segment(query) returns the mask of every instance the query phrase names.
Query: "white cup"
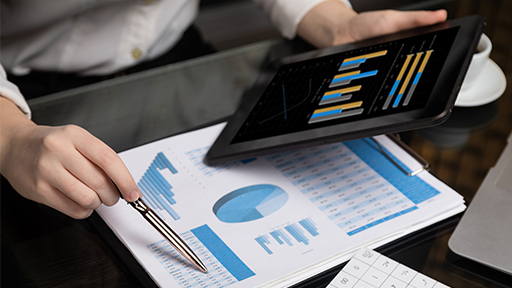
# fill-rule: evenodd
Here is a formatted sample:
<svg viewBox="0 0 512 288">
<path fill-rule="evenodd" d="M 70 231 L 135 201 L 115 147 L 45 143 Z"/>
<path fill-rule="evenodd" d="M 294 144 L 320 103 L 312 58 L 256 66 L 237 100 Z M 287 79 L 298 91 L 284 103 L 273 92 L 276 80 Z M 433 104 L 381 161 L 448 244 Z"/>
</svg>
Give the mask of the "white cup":
<svg viewBox="0 0 512 288">
<path fill-rule="evenodd" d="M 485 66 L 488 61 L 490 53 L 492 49 L 492 43 L 490 39 L 483 33 L 480 40 L 469 67 L 462 86 L 461 90 L 465 90 L 470 88 L 473 83 L 477 80 Z"/>
</svg>

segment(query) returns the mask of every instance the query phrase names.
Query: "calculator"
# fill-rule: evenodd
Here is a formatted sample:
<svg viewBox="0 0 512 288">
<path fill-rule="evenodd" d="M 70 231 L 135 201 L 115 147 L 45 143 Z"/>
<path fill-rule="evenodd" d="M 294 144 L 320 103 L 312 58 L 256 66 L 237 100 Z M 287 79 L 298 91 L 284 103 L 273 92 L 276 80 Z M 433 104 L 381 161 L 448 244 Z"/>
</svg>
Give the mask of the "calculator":
<svg viewBox="0 0 512 288">
<path fill-rule="evenodd" d="M 357 252 L 354 256 L 329 284 L 326 288 L 419 288 L 442 288 L 449 287 L 398 262 L 370 249 L 364 248 Z"/>
</svg>

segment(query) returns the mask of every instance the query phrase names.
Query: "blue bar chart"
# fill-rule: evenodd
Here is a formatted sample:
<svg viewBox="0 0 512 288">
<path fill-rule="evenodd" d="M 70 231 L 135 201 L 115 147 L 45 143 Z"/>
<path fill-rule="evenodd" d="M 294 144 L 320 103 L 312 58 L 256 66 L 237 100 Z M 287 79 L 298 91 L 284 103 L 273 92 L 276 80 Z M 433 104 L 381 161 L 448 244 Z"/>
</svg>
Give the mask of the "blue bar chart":
<svg viewBox="0 0 512 288">
<path fill-rule="evenodd" d="M 352 94 L 348 94 L 350 93 L 360 91 L 362 86 L 358 84 L 358 86 L 349 87 L 347 88 L 330 91 L 326 92 L 321 99 L 319 105 L 323 105 L 350 100 L 352 98 Z"/>
<path fill-rule="evenodd" d="M 408 54 L 410 55 L 407 55 L 406 59 L 401 69 L 399 74 L 396 79 L 392 88 L 383 106 L 383 110 L 385 110 L 388 108 L 391 101 L 392 100 L 399 85 L 402 80 L 404 74 L 408 67 L 410 61 L 413 56 L 413 54 Z"/>
<path fill-rule="evenodd" d="M 362 114 L 365 108 L 360 108 L 364 102 L 361 101 L 354 102 L 321 109 L 318 109 L 314 111 L 308 122 L 309 124 L 341 118 L 351 116 Z"/>
<path fill-rule="evenodd" d="M 359 71 L 355 71 L 342 74 L 335 75 L 328 88 L 332 88 L 341 86 L 349 84 L 354 80 L 365 78 L 377 75 L 378 71 L 379 70 L 375 70 L 361 73 L 361 71 L 357 70 Z"/>
<path fill-rule="evenodd" d="M 417 72 L 412 84 L 403 103 L 404 106 L 407 106 L 409 103 L 416 88 L 421 77 L 428 62 L 433 51 L 434 50 L 428 50 L 424 58 L 420 67 Z"/>
<path fill-rule="evenodd" d="M 180 286 L 184 288 L 193 287 L 208 287 L 223 288 L 242 281 L 256 275 L 226 244 L 208 225 L 204 225 L 181 234 L 180 235 L 203 262 L 209 271 L 208 275 L 199 271 L 186 260 L 165 240 L 159 241 L 149 245 L 147 247 L 160 263 Z"/>
<path fill-rule="evenodd" d="M 310 237 L 314 237 L 319 235 L 318 229 L 315 224 L 311 218 L 306 218 L 295 223 L 287 225 L 281 228 L 272 231 L 259 237 L 255 238 L 255 241 L 270 255 L 275 252 L 270 248 L 281 245 L 294 246 L 294 243 L 301 243 L 305 245 L 309 245 L 310 241 Z"/>
<path fill-rule="evenodd" d="M 390 92 L 387 97 L 385 102 L 382 108 L 384 110 L 388 109 L 392 102 L 392 108 L 396 108 L 400 106 L 403 96 L 406 95 L 404 100 L 401 106 L 407 106 L 410 102 L 413 95 L 426 66 L 434 50 L 429 50 L 425 52 L 419 52 L 415 54 L 411 54 L 407 55 L 393 86 Z M 422 56 L 423 59 L 419 68 L 414 77 L 413 76 L 418 65 L 421 59 Z M 400 84 L 402 85 L 396 97 L 395 98 L 395 94 L 398 90 Z M 413 63 L 409 66 L 410 63 L 414 56 Z M 407 72 L 405 79 L 403 79 L 406 72 Z M 409 86 L 410 82 L 412 84 Z"/>
<path fill-rule="evenodd" d="M 402 97 L 404 94 L 412 76 L 420 59 L 424 53 L 422 52 L 417 52 L 412 65 L 411 64 L 411 68 L 408 73 L 405 80 L 404 81 L 398 95 L 395 100 L 393 104 L 393 108 L 399 107 L 398 106 Z"/>
<path fill-rule="evenodd" d="M 170 206 L 176 204 L 172 190 L 172 186 L 161 173 L 162 170 L 167 169 L 173 174 L 179 173 L 162 152 L 159 152 L 137 184 L 138 187 L 142 194 L 144 199 L 149 206 L 164 219 L 166 219 L 166 213 L 176 220 L 180 219 L 180 217 L 172 207 Z"/>
<path fill-rule="evenodd" d="M 291 61 L 282 65 L 275 71 L 270 72 L 261 88 L 260 96 L 252 105 L 251 111 L 244 114 L 244 121 L 233 133 L 233 140 L 229 145 L 261 139 L 270 139 L 290 133 L 301 133 L 308 130 L 341 125 L 352 123 L 371 123 L 359 122 L 395 114 L 400 116 L 387 118 L 387 121 L 400 123 L 401 116 L 408 118 L 407 112 L 424 110 L 432 97 L 439 97 L 439 93 L 433 94 L 433 89 L 442 69 L 457 33 L 456 28 L 448 31 L 428 33 L 419 37 L 412 37 L 349 50 L 336 52 L 306 61 Z M 358 102 L 363 103 L 358 107 L 348 108 L 339 106 Z"/>
</svg>

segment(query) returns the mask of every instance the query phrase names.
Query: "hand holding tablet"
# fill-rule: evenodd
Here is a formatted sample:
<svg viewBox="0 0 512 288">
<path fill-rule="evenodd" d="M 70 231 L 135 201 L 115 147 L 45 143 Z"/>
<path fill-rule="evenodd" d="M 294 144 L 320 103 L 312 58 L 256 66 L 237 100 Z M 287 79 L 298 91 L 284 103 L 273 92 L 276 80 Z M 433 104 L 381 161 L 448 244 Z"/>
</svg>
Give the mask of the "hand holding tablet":
<svg viewBox="0 0 512 288">
<path fill-rule="evenodd" d="M 439 24 L 376 38 L 361 42 L 314 51 L 281 59 L 263 70 L 245 102 L 240 106 L 206 156 L 205 162 L 211 165 L 273 152 L 353 139 L 426 127 L 442 123 L 448 118 L 485 24 L 484 17 L 477 15 L 449 21 Z"/>
</svg>

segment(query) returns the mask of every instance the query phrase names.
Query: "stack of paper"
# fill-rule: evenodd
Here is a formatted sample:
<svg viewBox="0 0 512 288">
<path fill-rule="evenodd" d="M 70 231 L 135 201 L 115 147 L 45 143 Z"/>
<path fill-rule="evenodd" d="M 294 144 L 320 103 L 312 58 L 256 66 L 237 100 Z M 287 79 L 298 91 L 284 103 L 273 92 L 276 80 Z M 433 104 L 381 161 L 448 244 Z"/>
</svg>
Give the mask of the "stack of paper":
<svg viewBox="0 0 512 288">
<path fill-rule="evenodd" d="M 97 211 L 159 286 L 170 287 L 286 287 L 346 261 L 361 247 L 374 248 L 465 210 L 463 197 L 426 171 L 410 178 L 387 159 L 371 139 L 363 139 L 287 152 L 230 163 L 220 167 L 210 167 L 203 164 L 204 155 L 224 126 L 220 125 L 161 140 L 119 154 L 136 180 L 147 204 L 181 235 L 206 265 L 210 273 L 204 275 L 185 260 L 132 208 L 121 201 L 113 207 L 100 207 Z M 416 170 L 420 165 L 406 152 L 385 136 L 378 136 L 377 140 L 400 162 L 411 170 Z"/>
</svg>

